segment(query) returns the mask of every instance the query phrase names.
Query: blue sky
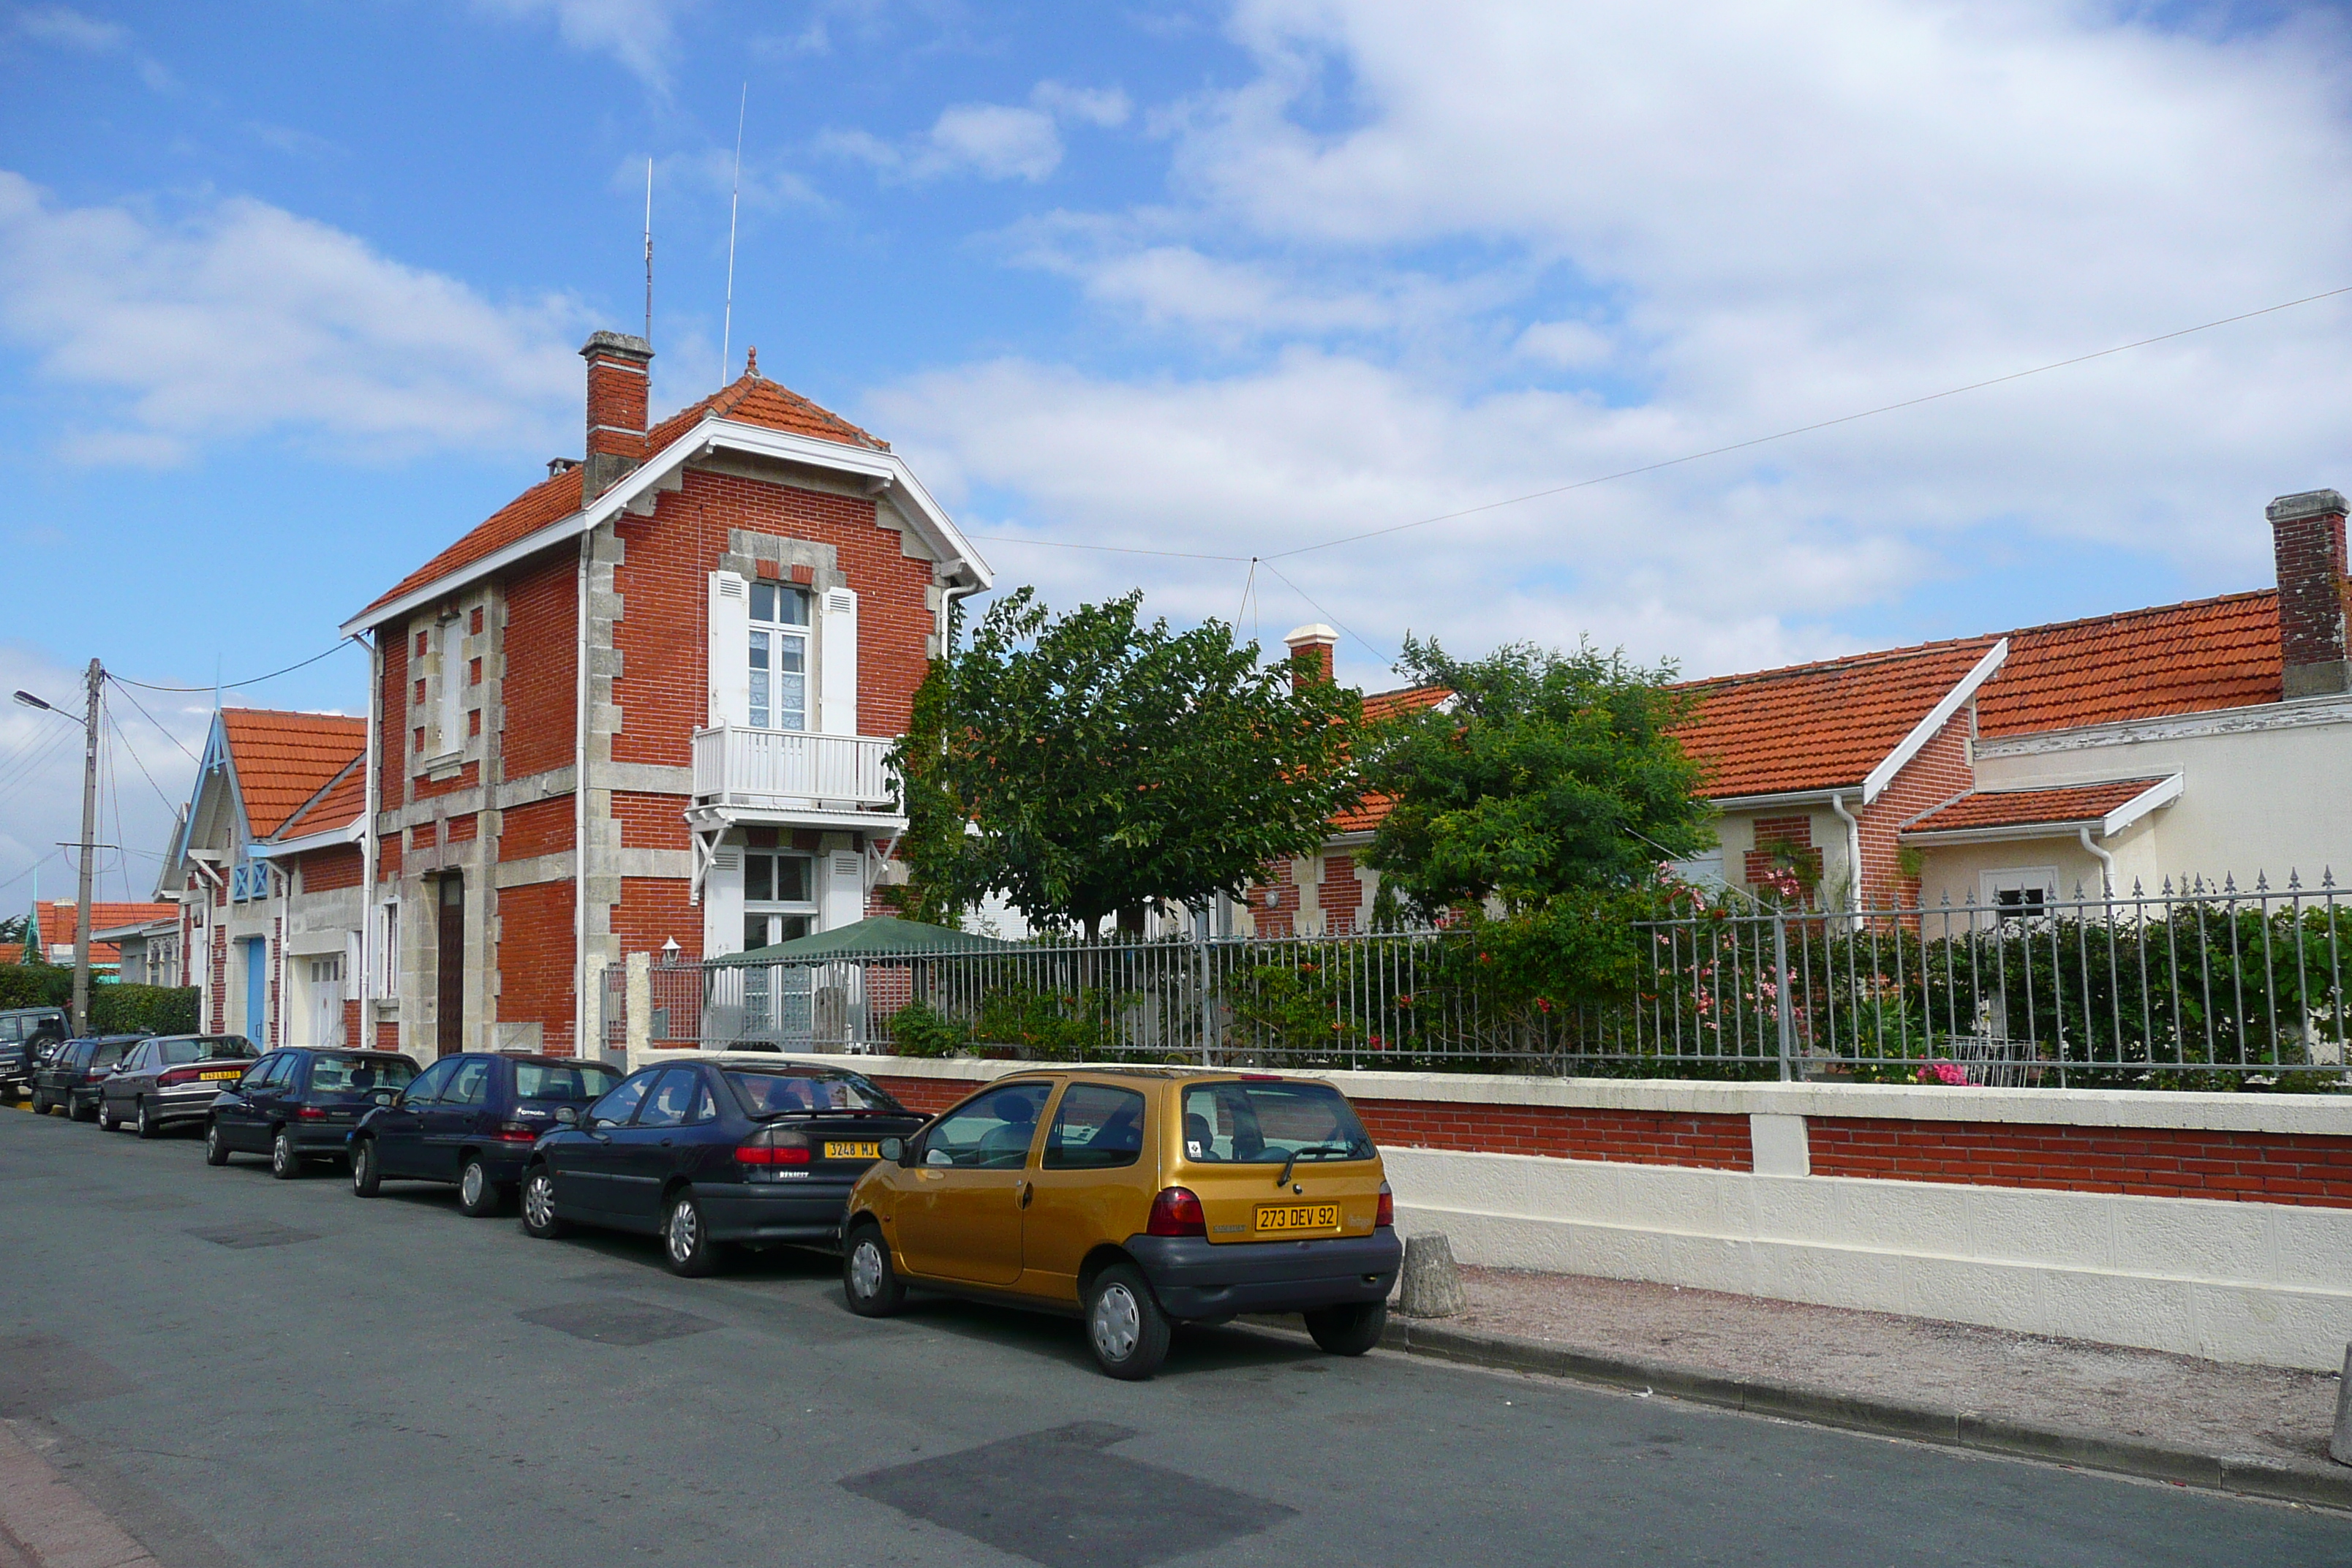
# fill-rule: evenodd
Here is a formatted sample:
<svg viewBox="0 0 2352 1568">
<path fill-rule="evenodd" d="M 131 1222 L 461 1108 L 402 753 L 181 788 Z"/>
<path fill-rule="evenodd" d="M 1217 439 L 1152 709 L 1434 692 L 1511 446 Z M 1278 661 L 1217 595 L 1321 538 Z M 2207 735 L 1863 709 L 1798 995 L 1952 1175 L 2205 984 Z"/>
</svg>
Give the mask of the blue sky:
<svg viewBox="0 0 2352 1568">
<path fill-rule="evenodd" d="M 1139 585 L 1174 620 L 1219 616 L 1273 639 L 1300 620 L 1339 622 L 1343 673 L 1373 687 L 1407 629 L 1476 652 L 1506 637 L 1600 641 L 1711 672 L 2261 585 L 2270 575 L 2261 504 L 2275 493 L 2348 481 L 2343 302 L 2326 301 L 1966 397 L 1339 549 L 1276 553 L 1672 458 L 2352 284 L 2347 32 L 2327 9 L 1858 1 L 1428 5 L 1272 0 L 1128 7 L 593 0 L 369 0 L 222 7 L 0 4 L 0 422 L 18 459 L 0 510 L 0 678 L 63 700 L 84 659 L 167 686 L 258 675 L 328 647 L 339 620 L 580 444 L 580 342 L 597 326 L 639 330 L 645 164 L 655 169 L 656 405 L 673 408 L 717 384 L 736 107 L 748 84 L 732 354 L 892 438 L 1015 583 L 1065 605 Z M 74 759 L 41 749 L 54 719 L 0 709 L 0 905 L 74 821 Z M 187 760 L 126 705 L 127 737 L 159 788 L 119 760 L 120 842 L 152 851 Z M 362 661 L 348 651 L 232 700 L 355 709 Z M 157 718 L 193 751 L 210 695 L 144 693 Z M 131 854 L 108 886 L 142 892 L 150 861 Z M 1228 559 L 1070 551 L 1055 542 L 1121 545 Z"/>
</svg>

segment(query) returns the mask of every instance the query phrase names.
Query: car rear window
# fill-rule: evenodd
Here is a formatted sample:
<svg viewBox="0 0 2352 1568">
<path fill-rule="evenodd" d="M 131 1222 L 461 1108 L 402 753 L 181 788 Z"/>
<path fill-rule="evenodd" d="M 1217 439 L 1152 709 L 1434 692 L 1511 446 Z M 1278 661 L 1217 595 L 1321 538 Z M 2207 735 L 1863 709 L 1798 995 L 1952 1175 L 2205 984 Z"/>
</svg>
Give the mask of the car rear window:
<svg viewBox="0 0 2352 1568">
<path fill-rule="evenodd" d="M 100 1041 L 95 1047 L 89 1066 L 104 1066 L 120 1060 L 129 1049 L 140 1042 L 134 1040 Z"/>
<path fill-rule="evenodd" d="M 1290 1159 L 1369 1159 L 1377 1152 L 1350 1106 L 1334 1088 L 1321 1083 L 1281 1080 L 1214 1082 L 1189 1087 L 1183 1095 L 1185 1156 L 1192 1161 L 1280 1163 Z"/>
<path fill-rule="evenodd" d="M 258 1054 L 255 1047 L 242 1037 L 222 1037 L 165 1039 L 158 1042 L 160 1065 L 170 1067 L 207 1060 L 253 1060 Z"/>
<path fill-rule="evenodd" d="M 832 1110 L 902 1112 L 904 1108 L 888 1094 L 857 1074 L 832 1072 L 778 1072 L 747 1069 L 727 1069 L 724 1074 L 751 1115 L 763 1116 Z"/>
<path fill-rule="evenodd" d="M 404 1088 L 416 1078 L 419 1068 L 402 1057 L 380 1061 L 344 1058 L 322 1057 L 314 1058 L 310 1068 L 310 1087 L 313 1092 L 368 1092 L 377 1089 Z"/>
<path fill-rule="evenodd" d="M 553 1066 L 518 1062 L 516 1068 L 517 1096 L 520 1099 L 556 1099 L 578 1100 L 598 1098 L 609 1092 L 619 1080 L 619 1074 L 604 1065 L 585 1063 Z"/>
</svg>

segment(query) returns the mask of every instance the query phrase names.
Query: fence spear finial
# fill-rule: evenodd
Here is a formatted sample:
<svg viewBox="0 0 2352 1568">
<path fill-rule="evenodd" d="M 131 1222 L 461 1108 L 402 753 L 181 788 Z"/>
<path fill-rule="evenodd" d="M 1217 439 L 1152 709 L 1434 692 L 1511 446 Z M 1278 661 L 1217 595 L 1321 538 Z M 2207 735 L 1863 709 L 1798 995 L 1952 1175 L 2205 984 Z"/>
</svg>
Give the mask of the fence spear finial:
<svg viewBox="0 0 2352 1568">
<path fill-rule="evenodd" d="M 2258 868 L 2254 890 L 2258 895 L 2269 891 L 2265 872 Z"/>
</svg>

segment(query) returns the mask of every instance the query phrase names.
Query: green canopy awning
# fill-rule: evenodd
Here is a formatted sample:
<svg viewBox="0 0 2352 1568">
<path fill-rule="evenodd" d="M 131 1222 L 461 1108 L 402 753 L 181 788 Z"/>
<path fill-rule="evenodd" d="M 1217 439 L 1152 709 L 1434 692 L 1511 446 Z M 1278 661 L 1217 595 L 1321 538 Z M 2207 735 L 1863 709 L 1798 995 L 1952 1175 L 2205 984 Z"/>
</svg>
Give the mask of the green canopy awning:
<svg viewBox="0 0 2352 1568">
<path fill-rule="evenodd" d="M 800 963 L 853 956 L 924 955 L 1004 949 L 1016 944 L 953 929 L 887 916 L 876 916 L 830 931 L 711 960 L 714 964 L 737 965 Z"/>
</svg>

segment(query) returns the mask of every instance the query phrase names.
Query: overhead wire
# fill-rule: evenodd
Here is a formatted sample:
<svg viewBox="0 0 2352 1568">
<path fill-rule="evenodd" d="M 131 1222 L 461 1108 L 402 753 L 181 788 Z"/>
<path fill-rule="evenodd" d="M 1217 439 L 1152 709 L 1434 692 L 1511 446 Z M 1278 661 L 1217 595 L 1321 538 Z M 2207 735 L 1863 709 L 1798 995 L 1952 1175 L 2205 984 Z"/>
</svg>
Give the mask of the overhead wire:
<svg viewBox="0 0 2352 1568">
<path fill-rule="evenodd" d="M 214 686 L 191 687 L 163 685 L 134 680 L 110 672 L 109 679 L 143 689 L 174 693 L 193 693 L 241 689 L 262 683 L 319 662 L 357 639 L 347 637 L 318 654 L 267 674 L 235 682 L 226 682 Z"/>
<path fill-rule="evenodd" d="M 1360 635 L 1353 632 L 1331 612 L 1323 606 L 1297 584 L 1273 565 L 1270 560 L 1263 563 L 1266 570 L 1288 586 L 1319 614 L 1365 648 L 1384 664 L 1393 664 L 1395 656 L 1383 652 Z"/>
<path fill-rule="evenodd" d="M 134 694 L 126 688 L 122 693 L 146 721 L 193 762 L 201 766 L 201 760 L 140 703 Z M 106 679 L 119 685 L 126 685 L 110 673 Z"/>
</svg>

